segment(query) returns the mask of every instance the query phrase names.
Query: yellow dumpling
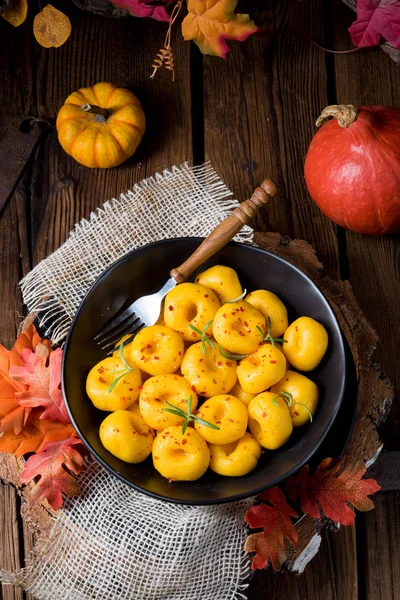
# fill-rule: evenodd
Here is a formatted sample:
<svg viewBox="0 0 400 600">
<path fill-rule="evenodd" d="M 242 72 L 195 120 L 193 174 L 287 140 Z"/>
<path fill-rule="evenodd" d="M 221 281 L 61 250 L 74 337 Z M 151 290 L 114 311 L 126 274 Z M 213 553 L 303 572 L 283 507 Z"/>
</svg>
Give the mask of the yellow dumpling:
<svg viewBox="0 0 400 600">
<path fill-rule="evenodd" d="M 288 341 L 282 345 L 285 355 L 292 366 L 301 371 L 310 371 L 316 368 L 324 356 L 328 346 L 328 335 L 326 330 L 323 325 L 310 317 L 300 317 L 290 325 L 284 334 L 284 339 Z"/>
<path fill-rule="evenodd" d="M 257 394 L 269 388 L 280 380 L 284 375 L 286 371 L 286 359 L 282 352 L 277 348 L 268 343 L 261 346 L 255 353 L 241 360 L 237 367 L 237 376 L 240 384 L 245 392 Z"/>
<path fill-rule="evenodd" d="M 151 375 L 170 374 L 176 372 L 180 365 L 184 351 L 184 343 L 180 335 L 171 329 L 167 327 L 159 325 L 155 325 L 142 329 L 136 336 L 130 345 L 130 359 L 139 366 L 141 370 Z"/>
<path fill-rule="evenodd" d="M 246 432 L 243 437 L 236 441 L 229 444 L 223 445 L 209 444 L 211 457 L 210 462 L 210 469 L 219 474 L 225 476 L 231 476 L 236 477 L 245 475 L 255 468 L 261 455 L 261 446 L 257 441 L 250 433 Z"/>
<path fill-rule="evenodd" d="M 206 400 L 195 415 L 219 428 L 217 430 L 195 421 L 195 429 L 207 442 L 220 445 L 228 444 L 234 442 L 243 436 L 246 430 L 248 421 L 248 415 L 246 406 L 237 398 L 231 395 L 219 395 Z"/>
<path fill-rule="evenodd" d="M 259 311 L 246 301 L 241 300 L 233 303 L 225 304 L 219 309 L 215 316 L 213 324 L 213 334 L 218 343 L 226 350 L 231 353 L 240 354 L 250 354 L 255 351 L 263 339 L 261 332 L 266 332 L 267 326 L 265 318 Z"/>
<path fill-rule="evenodd" d="M 181 376 L 174 374 L 165 374 L 149 378 L 144 384 L 140 396 L 139 403 L 140 411 L 144 419 L 150 426 L 159 431 L 167 427 L 183 425 L 184 419 L 164 410 L 166 408 L 171 408 L 166 403 L 166 401 L 178 408 L 187 411 L 189 397 L 192 397 L 191 406 L 191 411 L 195 410 L 197 406 L 197 395 L 191 388 L 190 384 Z"/>
<path fill-rule="evenodd" d="M 210 459 L 210 453 L 207 445 L 203 438 L 192 428 L 188 427 L 183 435 L 181 426 L 173 426 L 165 429 L 159 433 L 155 438 L 152 451 L 153 463 L 156 470 L 164 477 L 172 481 L 193 481 L 199 479 L 206 471 L 209 465 Z"/>
<path fill-rule="evenodd" d="M 220 265 L 216 265 L 199 274 L 196 278 L 196 283 L 200 284 L 215 292 L 220 300 L 221 304 L 235 299 L 241 296 L 243 291 L 237 274 L 235 270 L 229 267 Z"/>
<path fill-rule="evenodd" d="M 128 364 L 134 368 L 128 371 L 120 358 L 119 355 L 104 359 L 92 368 L 87 377 L 86 384 L 86 392 L 95 407 L 101 410 L 110 412 L 127 408 L 138 399 L 142 382 L 140 371 L 130 360 Z"/>
<path fill-rule="evenodd" d="M 154 432 L 145 422 L 140 413 L 138 404 L 136 403 L 127 410 L 119 410 L 114 412 L 106 417 L 100 426 L 100 438 L 103 445 L 110 453 L 127 463 L 139 463 L 145 460 L 151 452 L 154 436 Z"/>
<path fill-rule="evenodd" d="M 310 413 L 314 416 L 318 403 L 319 393 L 317 385 L 307 377 L 294 371 L 288 370 L 280 381 L 271 387 L 271 391 L 277 395 L 286 392 L 292 395 L 292 403 L 289 408 L 294 428 L 310 422 Z"/>
<path fill-rule="evenodd" d="M 271 292 L 266 290 L 257 290 L 246 295 L 246 300 L 262 313 L 266 320 L 270 317 L 271 326 L 270 333 L 272 337 L 279 337 L 284 333 L 288 326 L 288 321 L 287 310 L 285 306 L 278 296 Z"/>
<path fill-rule="evenodd" d="M 193 391 L 202 396 L 209 397 L 229 392 L 236 381 L 236 361 L 228 360 L 222 357 L 218 349 L 211 348 L 207 343 L 205 355 L 202 350 L 202 344 L 199 342 L 189 347 L 185 353 L 181 365 L 181 373 L 190 384 Z"/>
<path fill-rule="evenodd" d="M 276 399 L 276 394 L 269 392 L 265 392 L 256 396 L 250 403 L 248 407 L 249 423 L 249 429 L 261 446 L 270 450 L 274 450 L 285 444 L 288 440 L 293 430 L 292 419 L 286 402 L 281 398 Z"/>
<path fill-rule="evenodd" d="M 201 336 L 189 326 L 191 325 L 202 332 L 209 321 L 212 321 L 220 305 L 217 297 L 214 292 L 201 285 L 190 283 L 184 283 L 177 286 L 169 292 L 165 299 L 164 314 L 164 320 L 166 325 L 178 333 L 187 341 L 195 342 L 200 340 Z M 208 332 L 211 334 L 212 329 L 209 327 Z"/>
<path fill-rule="evenodd" d="M 245 392 L 238 381 L 237 381 L 233 388 L 230 391 L 231 395 L 235 396 L 236 397 L 240 400 L 241 400 L 247 407 L 250 402 L 256 395 L 257 394 L 253 393 Z"/>
</svg>

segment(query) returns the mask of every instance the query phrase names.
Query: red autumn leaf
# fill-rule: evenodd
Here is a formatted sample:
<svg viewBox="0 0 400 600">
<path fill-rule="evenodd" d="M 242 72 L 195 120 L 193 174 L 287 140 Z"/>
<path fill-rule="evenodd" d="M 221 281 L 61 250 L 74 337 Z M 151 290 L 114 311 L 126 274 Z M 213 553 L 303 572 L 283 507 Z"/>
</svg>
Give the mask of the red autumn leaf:
<svg viewBox="0 0 400 600">
<path fill-rule="evenodd" d="M 35 477 L 40 476 L 39 480 L 35 485 L 31 496 L 33 500 L 41 502 L 45 497 L 54 510 L 58 510 L 62 505 L 62 493 L 75 498 L 80 492 L 80 488 L 78 483 L 72 474 L 77 475 L 81 472 L 84 460 L 82 454 L 74 446 L 82 443 L 77 439 L 69 439 L 67 440 L 50 442 L 45 445 L 41 452 L 30 457 L 26 463 L 20 478 L 21 483 L 30 483 Z"/>
<path fill-rule="evenodd" d="M 270 504 L 261 504 L 250 508 L 246 515 L 245 519 L 252 529 L 263 528 L 263 532 L 250 535 L 247 539 L 244 548 L 246 552 L 255 552 L 256 554 L 252 562 L 252 569 L 264 569 L 271 560 L 274 570 L 279 570 L 286 559 L 285 546 L 285 538 L 287 538 L 295 548 L 298 540 L 298 534 L 290 518 L 299 516 L 288 503 L 283 493 L 279 488 L 275 486 L 267 491 L 258 498 L 264 500 Z"/>
<path fill-rule="evenodd" d="M 374 46 L 379 44 L 381 36 L 396 48 L 400 48 L 400 2 L 396 0 L 357 0 L 357 19 L 349 29 L 354 45 L 360 47 Z"/>
<path fill-rule="evenodd" d="M 21 333 L 19 334 L 12 350 L 7 350 L 4 346 L 0 345 L 0 433 L 14 429 L 15 434 L 19 434 L 29 415 L 31 408 L 21 406 L 15 394 L 22 391 L 27 390 L 27 386 L 12 379 L 9 374 L 10 369 L 16 366 L 22 366 L 23 363 L 20 357 L 21 352 L 26 348 L 34 350 L 39 343 L 43 343 L 46 347 L 51 348 L 49 340 L 43 341 L 37 332 L 35 326 L 31 323 L 31 319 L 27 319 Z"/>
<path fill-rule="evenodd" d="M 360 511 L 366 511 L 374 508 L 374 504 L 368 496 L 378 491 L 381 487 L 372 479 L 362 479 L 366 469 L 364 464 L 356 471 L 343 470 L 340 474 L 342 460 L 327 458 L 322 462 L 313 475 L 310 474 L 310 470 L 307 464 L 298 475 L 288 478 L 285 486 L 291 500 L 300 499 L 302 511 L 315 519 L 321 519 L 320 508 L 325 516 L 342 525 L 350 525 L 354 523 L 355 514 L 346 503 L 351 504 Z"/>
<path fill-rule="evenodd" d="M 141 17 L 149 17 L 159 21 L 164 21 L 168 22 L 170 18 L 164 6 L 152 4 L 152 0 L 111 0 L 112 3 L 118 7 L 122 8 L 126 8 L 132 16 Z"/>
<path fill-rule="evenodd" d="M 61 374 L 62 350 L 60 349 L 50 352 L 46 346 L 42 344 L 38 344 L 34 353 L 27 348 L 22 351 L 20 356 L 24 366 L 15 366 L 10 370 L 10 374 L 13 379 L 29 386 L 28 390 L 16 393 L 16 398 L 22 407 L 45 407 L 45 410 L 41 416 L 42 419 L 57 420 L 65 424 L 70 422 L 62 395 L 61 388 Z"/>
<path fill-rule="evenodd" d="M 20 432 L 16 434 L 13 428 L 4 433 L 0 433 L 0 452 L 7 453 L 11 453 L 18 457 L 31 452 L 40 452 L 46 443 L 57 440 L 64 440 L 70 438 L 76 438 L 77 434 L 71 424 L 66 425 L 57 421 L 50 421 L 42 418 L 43 409 L 36 408 L 31 410 L 24 426 Z"/>
</svg>

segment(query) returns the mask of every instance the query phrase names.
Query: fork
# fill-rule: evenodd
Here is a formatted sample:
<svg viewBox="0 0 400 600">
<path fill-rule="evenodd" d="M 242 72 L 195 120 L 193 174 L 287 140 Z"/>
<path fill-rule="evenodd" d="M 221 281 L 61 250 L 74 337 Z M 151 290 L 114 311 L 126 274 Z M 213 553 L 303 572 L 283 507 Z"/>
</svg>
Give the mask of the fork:
<svg viewBox="0 0 400 600">
<path fill-rule="evenodd" d="M 117 342 L 126 335 L 130 334 L 128 338 L 124 341 L 124 345 L 128 344 L 143 327 L 154 325 L 159 317 L 163 298 L 178 284 L 185 282 L 190 276 L 192 272 L 223 247 L 237 234 L 244 225 L 248 224 L 257 213 L 261 207 L 266 206 L 278 192 L 277 187 L 273 181 L 266 179 L 255 190 L 251 198 L 241 204 L 210 233 L 186 261 L 178 267 L 171 270 L 170 277 L 158 292 L 140 298 L 131 304 L 119 315 L 112 318 L 96 335 L 94 339 L 100 346 L 110 354 L 114 349 Z"/>
</svg>

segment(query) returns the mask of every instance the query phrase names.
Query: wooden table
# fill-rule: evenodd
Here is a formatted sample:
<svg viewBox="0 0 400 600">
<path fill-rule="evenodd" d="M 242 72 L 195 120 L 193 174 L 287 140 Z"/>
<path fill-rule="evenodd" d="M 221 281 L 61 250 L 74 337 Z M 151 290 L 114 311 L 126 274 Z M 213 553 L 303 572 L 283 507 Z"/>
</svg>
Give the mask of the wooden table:
<svg viewBox="0 0 400 600">
<path fill-rule="evenodd" d="M 92 171 L 80 166 L 61 150 L 54 127 L 45 136 L 30 161 L 21 182 L 0 215 L 1 280 L 0 337 L 3 344 L 13 344 L 22 311 L 18 280 L 64 241 L 75 223 L 105 201 L 131 187 L 133 183 L 161 169 L 186 161 L 197 164 L 209 159 L 238 199 L 245 199 L 265 176 L 275 179 L 283 195 L 257 224 L 260 230 L 271 228 L 289 236 L 303 238 L 314 245 L 330 277 L 350 279 L 358 301 L 382 339 L 376 354 L 393 383 L 400 383 L 399 357 L 400 343 L 400 248 L 398 236 L 367 238 L 338 229 L 323 216 L 307 195 L 303 178 L 303 160 L 314 131 L 314 121 L 324 106 L 335 103 L 400 105 L 400 73 L 389 57 L 378 49 L 340 55 L 326 54 L 310 43 L 302 33 L 299 24 L 318 42 L 342 50 L 351 47 L 346 29 L 355 15 L 338 1 L 316 0 L 299 5 L 282 0 L 264 2 L 266 34 L 235 45 L 227 61 L 204 56 L 182 39 L 176 26 L 172 39 L 177 63 L 177 81 L 173 84 L 169 73 L 161 72 L 151 81 L 151 61 L 164 42 L 165 26 L 152 21 L 129 18 L 110 20 L 78 11 L 65 2 L 66 9 L 72 20 L 72 36 L 62 48 L 47 50 L 38 46 L 32 36 L 32 21 L 37 4 L 31 0 L 28 21 L 16 30 L 0 18 L 0 137 L 15 116 L 39 115 L 53 120 L 67 95 L 80 87 L 107 80 L 134 90 L 143 102 L 148 120 L 147 134 L 136 156 L 117 169 Z M 309 600 L 388 600 L 400 598 L 400 493 L 382 492 L 376 496 L 376 511 L 357 515 L 356 526 L 343 528 L 338 534 L 326 533 L 319 553 L 302 577 L 258 572 L 251 583 L 248 594 L 250 600 L 272 599 Z M 0 567 L 18 569 L 31 550 L 32 537 L 19 515 L 20 501 L 12 487 L 0 486 Z M 400 450 L 400 405 L 397 401 L 382 434 L 388 451 Z M 5 600 L 33 597 L 3 585 L 0 596 Z M 3 175 L 8 163 L 0 165 Z"/>
</svg>

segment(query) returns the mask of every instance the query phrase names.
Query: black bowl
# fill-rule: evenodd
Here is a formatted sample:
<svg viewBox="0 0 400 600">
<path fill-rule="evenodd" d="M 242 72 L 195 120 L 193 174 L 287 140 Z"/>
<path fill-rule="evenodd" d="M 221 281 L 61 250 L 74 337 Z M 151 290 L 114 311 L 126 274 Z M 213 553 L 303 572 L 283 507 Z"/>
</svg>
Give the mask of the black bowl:
<svg viewBox="0 0 400 600">
<path fill-rule="evenodd" d="M 242 285 L 250 291 L 263 288 L 275 292 L 288 307 L 289 323 L 300 316 L 311 316 L 325 326 L 329 335 L 329 346 L 323 361 L 310 375 L 320 389 L 320 403 L 312 423 L 295 430 L 288 443 L 276 451 L 265 451 L 256 469 L 247 475 L 236 478 L 223 477 L 209 471 L 199 481 L 170 483 L 155 470 L 150 456 L 145 462 L 135 465 L 125 463 L 112 455 L 101 445 L 98 427 L 107 414 L 96 409 L 85 393 L 85 382 L 89 370 L 106 355 L 93 340 L 94 335 L 119 311 L 135 299 L 158 290 L 169 276 L 170 270 L 183 262 L 202 241 L 198 238 L 180 238 L 153 243 L 129 253 L 115 263 L 99 277 L 82 302 L 71 327 L 64 350 L 62 386 L 70 418 L 83 442 L 103 466 L 137 490 L 166 501 L 188 504 L 212 504 L 237 500 L 257 494 L 269 487 L 277 484 L 296 471 L 309 460 L 321 444 L 335 420 L 343 397 L 346 375 L 346 362 L 344 344 L 338 323 L 326 299 L 312 281 L 297 268 L 284 260 L 261 249 L 237 243 L 230 243 L 204 264 L 199 271 L 216 264 L 221 264 L 232 267 L 237 271 Z"/>
</svg>

